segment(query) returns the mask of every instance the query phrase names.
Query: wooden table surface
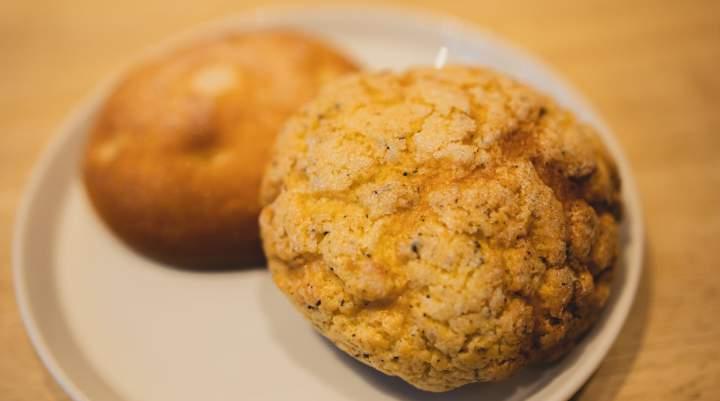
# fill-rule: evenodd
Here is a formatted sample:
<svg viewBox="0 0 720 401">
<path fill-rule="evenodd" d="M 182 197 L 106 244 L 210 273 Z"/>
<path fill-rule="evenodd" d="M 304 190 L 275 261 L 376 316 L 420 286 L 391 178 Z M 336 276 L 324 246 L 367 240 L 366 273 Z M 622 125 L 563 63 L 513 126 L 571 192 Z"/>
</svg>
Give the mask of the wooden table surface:
<svg viewBox="0 0 720 401">
<path fill-rule="evenodd" d="M 522 46 L 542 57 L 585 93 L 616 132 L 632 164 L 641 194 L 647 228 L 647 253 L 641 289 L 629 319 L 615 345 L 595 375 L 575 398 L 581 400 L 720 400 L 720 134 L 720 1 L 528 0 L 458 2 L 445 0 L 433 2 L 432 9 L 463 17 Z M 134 0 L 107 2 L 88 0 L 12 0 L 0 2 L 0 401 L 35 401 L 67 399 L 37 359 L 20 322 L 11 283 L 10 250 L 12 225 L 19 200 L 31 167 L 64 117 L 101 79 L 150 44 L 202 22 L 252 8 L 261 1 L 213 0 Z"/>
</svg>

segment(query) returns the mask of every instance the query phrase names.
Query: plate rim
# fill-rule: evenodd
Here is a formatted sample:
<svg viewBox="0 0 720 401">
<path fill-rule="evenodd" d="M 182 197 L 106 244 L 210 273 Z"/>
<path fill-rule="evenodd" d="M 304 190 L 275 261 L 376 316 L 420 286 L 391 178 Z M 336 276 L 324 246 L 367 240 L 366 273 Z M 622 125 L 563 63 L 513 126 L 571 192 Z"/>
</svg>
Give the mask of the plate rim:
<svg viewBox="0 0 720 401">
<path fill-rule="evenodd" d="M 563 88 L 573 102 L 588 110 L 594 119 L 593 123 L 616 161 L 622 178 L 624 206 L 634 218 L 627 224 L 636 252 L 626 255 L 627 261 L 625 268 L 631 270 L 627 275 L 624 289 L 608 314 L 602 336 L 598 336 L 588 357 L 556 392 L 556 400 L 569 400 L 600 366 L 624 326 L 636 298 L 643 269 L 645 249 L 645 229 L 640 197 L 630 164 L 616 136 L 602 117 L 573 86 L 540 58 L 484 28 L 449 14 L 425 8 L 393 6 L 317 5 L 308 7 L 296 6 L 264 6 L 214 19 L 170 34 L 167 38 L 138 51 L 92 88 L 89 94 L 80 99 L 60 125 L 52 131 L 51 138 L 34 164 L 22 192 L 15 216 L 12 232 L 11 257 L 12 284 L 22 323 L 36 354 L 55 381 L 73 401 L 91 401 L 79 387 L 67 375 L 48 344 L 30 308 L 22 248 L 28 227 L 27 222 L 43 180 L 54 158 L 71 138 L 76 128 L 94 114 L 94 109 L 106 96 L 108 91 L 129 66 L 191 40 L 225 31 L 262 27 L 264 16 L 277 21 L 295 14 L 299 18 L 344 13 L 351 13 L 423 21 L 435 27 L 441 26 L 447 31 L 471 41 L 485 41 L 530 61 Z"/>
</svg>

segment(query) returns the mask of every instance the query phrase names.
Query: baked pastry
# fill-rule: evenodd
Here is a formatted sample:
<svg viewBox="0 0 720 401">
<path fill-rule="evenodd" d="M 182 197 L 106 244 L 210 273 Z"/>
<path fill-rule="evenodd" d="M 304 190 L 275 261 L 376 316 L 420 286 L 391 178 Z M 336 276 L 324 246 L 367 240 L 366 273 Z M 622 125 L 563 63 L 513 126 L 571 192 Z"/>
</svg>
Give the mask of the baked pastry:
<svg viewBox="0 0 720 401">
<path fill-rule="evenodd" d="M 260 209 L 258 201 L 260 180 L 276 133 L 290 114 L 315 95 L 319 87 L 338 76 L 356 70 L 354 62 L 318 40 L 296 32 L 274 30 L 231 34 L 209 38 L 152 59 L 132 70 L 111 93 L 90 133 L 84 164 L 84 177 L 88 193 L 97 210 L 111 228 L 132 247 L 163 261 L 186 267 L 221 267 L 262 261 L 257 220 Z"/>
<path fill-rule="evenodd" d="M 620 183 L 615 166 L 595 132 L 545 96 L 498 73 L 479 68 L 455 66 L 438 69 L 416 68 L 400 74 L 385 72 L 354 75 L 326 87 L 319 96 L 291 118 L 280 135 L 263 182 L 263 209 L 260 222 L 265 251 L 275 283 L 322 334 L 356 359 L 390 375 L 396 375 L 422 390 L 446 391 L 471 382 L 502 380 L 529 363 L 556 359 L 572 347 L 597 318 L 607 300 L 618 247 L 618 226 L 621 216 Z"/>
</svg>

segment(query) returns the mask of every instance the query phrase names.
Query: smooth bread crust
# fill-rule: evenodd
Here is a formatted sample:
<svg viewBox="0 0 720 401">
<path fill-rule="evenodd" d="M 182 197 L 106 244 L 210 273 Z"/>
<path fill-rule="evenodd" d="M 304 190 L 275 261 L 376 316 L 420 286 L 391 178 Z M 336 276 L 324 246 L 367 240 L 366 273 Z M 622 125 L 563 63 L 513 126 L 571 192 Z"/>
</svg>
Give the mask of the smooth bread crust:
<svg viewBox="0 0 720 401">
<path fill-rule="evenodd" d="M 277 143 L 272 163 L 263 182 L 262 238 L 275 283 L 320 331 L 351 356 L 388 374 L 395 375 L 426 391 L 446 391 L 471 382 L 501 380 L 528 363 L 555 359 L 567 351 L 595 320 L 608 298 L 613 265 L 617 256 L 618 226 L 621 211 L 618 173 L 595 132 L 543 95 L 504 76 L 479 68 L 447 67 L 440 70 L 419 68 L 400 74 L 384 72 L 356 75 L 336 82 L 288 122 Z"/>
<path fill-rule="evenodd" d="M 275 137 L 289 115 L 317 94 L 319 87 L 339 76 L 356 70 L 354 63 L 327 45 L 313 38 L 292 31 L 271 30 L 214 36 L 152 59 L 132 70 L 112 92 L 91 132 L 85 156 L 84 175 L 87 190 L 97 210 L 112 229 L 130 245 L 158 259 L 178 265 L 199 268 L 262 262 L 257 219 L 260 211 L 258 197 L 261 178 Z"/>
</svg>

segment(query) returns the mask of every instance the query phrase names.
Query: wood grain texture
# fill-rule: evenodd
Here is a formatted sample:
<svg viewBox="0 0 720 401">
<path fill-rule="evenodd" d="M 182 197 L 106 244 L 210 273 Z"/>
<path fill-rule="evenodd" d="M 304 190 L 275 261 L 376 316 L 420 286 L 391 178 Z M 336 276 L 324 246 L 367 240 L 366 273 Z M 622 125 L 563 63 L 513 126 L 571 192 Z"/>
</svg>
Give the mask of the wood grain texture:
<svg viewBox="0 0 720 401">
<path fill-rule="evenodd" d="M 525 0 L 464 2 L 447 0 L 423 3 L 434 10 L 463 17 L 538 54 L 584 92 L 616 132 L 631 161 L 640 188 L 647 226 L 647 253 L 643 283 L 628 323 L 599 370 L 575 398 L 579 400 L 714 400 L 720 399 L 720 267 L 717 254 L 720 249 L 720 1 L 709 1 Z M 102 79 L 150 44 L 202 22 L 255 7 L 261 1 L 204 0 L 98 2 L 91 0 L 31 0 L 0 2 L 0 401 L 67 400 L 36 358 L 20 322 L 11 284 L 10 261 L 11 229 L 19 198 L 31 167 L 65 115 Z"/>
</svg>

